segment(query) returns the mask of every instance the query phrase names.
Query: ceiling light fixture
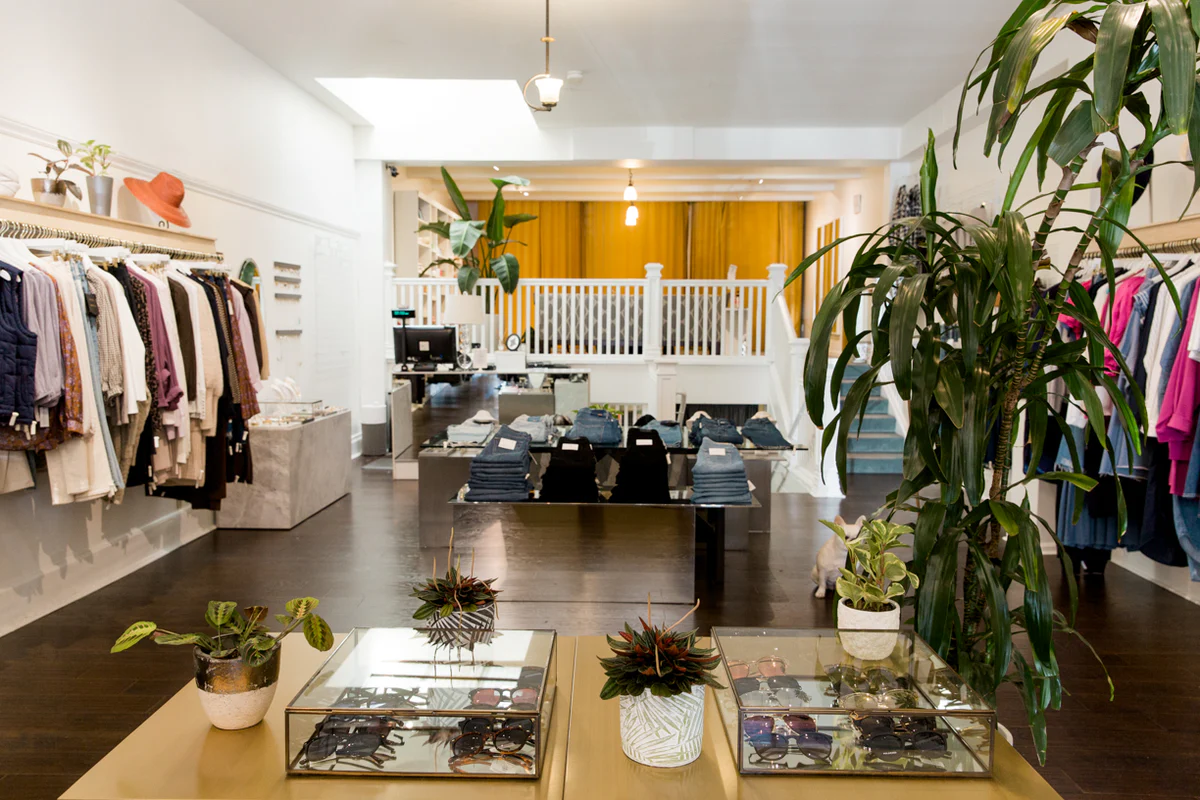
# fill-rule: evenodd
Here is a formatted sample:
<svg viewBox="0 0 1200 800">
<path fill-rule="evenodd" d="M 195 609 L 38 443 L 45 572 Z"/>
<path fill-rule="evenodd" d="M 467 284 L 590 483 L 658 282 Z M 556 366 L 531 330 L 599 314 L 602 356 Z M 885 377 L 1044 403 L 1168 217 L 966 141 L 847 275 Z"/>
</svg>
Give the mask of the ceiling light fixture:
<svg viewBox="0 0 1200 800">
<path fill-rule="evenodd" d="M 529 196 L 529 192 L 527 191 L 523 191 L 522 194 L 527 197 Z"/>
<path fill-rule="evenodd" d="M 630 203 L 625 216 L 625 226 L 633 227 L 637 225 L 639 215 L 638 208 L 632 203 Z"/>
<path fill-rule="evenodd" d="M 550 44 L 556 40 L 550 36 L 549 21 L 549 0 L 545 2 L 545 35 L 540 39 L 545 45 L 545 71 L 530 78 L 523 88 L 523 97 L 528 106 L 535 111 L 551 111 L 558 104 L 563 81 L 562 79 L 552 77 L 550 73 Z M 531 83 L 536 85 L 538 91 L 540 106 L 536 106 L 530 103 L 527 97 L 528 89 Z"/>
<path fill-rule="evenodd" d="M 634 186 L 633 173 L 632 168 L 629 171 L 629 183 L 624 191 L 623 199 L 632 203 L 638 199 L 638 195 L 636 187 Z"/>
<path fill-rule="evenodd" d="M 758 184 L 761 185 L 764 183 L 764 179 L 760 178 L 759 180 L 758 178 Z"/>
<path fill-rule="evenodd" d="M 497 165 L 493 165 L 493 170 L 495 171 L 499 171 L 500 169 Z"/>
</svg>

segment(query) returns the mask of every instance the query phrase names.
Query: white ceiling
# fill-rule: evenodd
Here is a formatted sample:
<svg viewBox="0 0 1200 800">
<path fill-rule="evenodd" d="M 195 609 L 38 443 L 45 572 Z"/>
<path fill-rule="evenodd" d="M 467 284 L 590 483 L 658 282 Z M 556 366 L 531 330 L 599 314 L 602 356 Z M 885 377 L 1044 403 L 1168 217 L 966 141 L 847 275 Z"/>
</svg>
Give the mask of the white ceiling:
<svg viewBox="0 0 1200 800">
<path fill-rule="evenodd" d="M 666 201 L 744 200 L 749 201 L 802 201 L 814 199 L 819 193 L 834 191 L 836 181 L 874 176 L 878 167 L 741 164 L 705 165 L 663 165 L 641 164 L 633 171 L 639 202 Z M 490 199 L 496 193 L 491 178 L 516 174 L 530 181 L 528 200 L 600 200 L 621 201 L 629 178 L 629 170 L 618 165 L 532 164 L 498 164 L 498 170 L 486 165 L 458 165 L 447 167 L 466 198 L 472 200 Z M 404 177 L 427 186 L 440 186 L 442 182 L 439 168 L 408 166 Z M 509 201 L 524 199 L 516 186 L 504 191 Z"/>
<path fill-rule="evenodd" d="M 561 77 L 570 69 L 584 72 L 581 85 L 564 90 L 561 106 L 552 113 L 536 115 L 541 126 L 839 127 L 900 125 L 956 85 L 1011 11 L 1016 0 L 701 0 L 551 0 L 552 72 Z M 543 0 L 255 0 L 180 0 L 183 4 L 281 72 L 359 123 L 351 111 L 314 82 L 316 78 L 379 77 L 525 80 L 542 69 Z M 458 116 L 486 136 L 487 120 L 473 116 L 470 108 L 433 107 L 413 113 Z"/>
</svg>

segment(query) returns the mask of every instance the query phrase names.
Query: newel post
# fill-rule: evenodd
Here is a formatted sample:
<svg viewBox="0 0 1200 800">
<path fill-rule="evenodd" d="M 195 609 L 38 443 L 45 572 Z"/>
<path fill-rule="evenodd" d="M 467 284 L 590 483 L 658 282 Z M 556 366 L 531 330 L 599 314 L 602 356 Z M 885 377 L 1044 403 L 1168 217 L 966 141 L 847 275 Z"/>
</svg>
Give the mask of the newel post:
<svg viewBox="0 0 1200 800">
<path fill-rule="evenodd" d="M 654 359 L 662 355 L 662 313 L 663 303 L 662 280 L 663 264 L 654 262 L 645 264 L 646 284 L 644 301 L 645 307 L 643 333 L 643 356 L 647 359 Z"/>
</svg>

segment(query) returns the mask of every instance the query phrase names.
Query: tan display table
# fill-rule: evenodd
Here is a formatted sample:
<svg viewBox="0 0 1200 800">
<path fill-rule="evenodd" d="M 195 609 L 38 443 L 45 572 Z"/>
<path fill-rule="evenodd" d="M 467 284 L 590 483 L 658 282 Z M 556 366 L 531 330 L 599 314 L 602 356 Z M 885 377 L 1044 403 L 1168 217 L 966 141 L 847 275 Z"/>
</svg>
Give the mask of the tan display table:
<svg viewBox="0 0 1200 800">
<path fill-rule="evenodd" d="M 203 714 L 193 685 L 186 686 L 61 796 L 63 800 L 292 800 L 326 799 L 381 800 L 438 796 L 439 792 L 486 800 L 516 798 L 532 800 L 625 800 L 654 797 L 658 800 L 766 800 L 804 796 L 896 800 L 948 798 L 955 800 L 1047 800 L 1060 797 L 1007 743 L 998 740 L 992 779 L 948 779 L 905 777 L 739 777 L 712 692 L 708 694 L 703 754 L 695 763 L 679 769 L 654 769 L 627 760 L 619 742 L 619 702 L 598 699 L 604 676 L 595 659 L 606 652 L 604 637 L 558 637 L 558 693 L 543 777 L 538 781 L 389 778 L 286 777 L 284 769 L 283 708 L 326 658 L 295 637 L 285 641 L 278 692 L 265 723 L 247 731 L 225 732 L 211 728 Z"/>
</svg>

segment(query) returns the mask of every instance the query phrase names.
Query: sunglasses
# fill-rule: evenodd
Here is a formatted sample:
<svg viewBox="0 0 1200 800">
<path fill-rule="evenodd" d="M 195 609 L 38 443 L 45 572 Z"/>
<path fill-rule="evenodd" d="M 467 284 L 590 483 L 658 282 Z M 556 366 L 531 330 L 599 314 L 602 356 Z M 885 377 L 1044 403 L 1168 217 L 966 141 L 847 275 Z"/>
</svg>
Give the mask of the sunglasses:
<svg viewBox="0 0 1200 800">
<path fill-rule="evenodd" d="M 868 716 L 853 720 L 853 724 L 860 736 L 860 743 L 874 756 L 883 760 L 895 760 L 906 751 L 920 751 L 924 754 L 948 754 L 946 735 L 936 729 L 936 720 L 931 717 L 906 717 Z"/>
<path fill-rule="evenodd" d="M 538 689 L 525 687 L 511 690 L 505 689 L 474 689 L 469 694 L 469 699 L 472 707 L 495 708 L 505 701 L 509 702 L 512 707 L 531 707 L 536 703 L 538 696 Z"/>
<path fill-rule="evenodd" d="M 388 708 L 422 707 L 428 704 L 428 700 L 415 691 L 398 688 L 356 688 L 346 688 L 334 703 L 336 707 L 367 708 L 375 709 Z"/>
<path fill-rule="evenodd" d="M 330 715 L 320 722 L 314 730 L 314 735 L 347 735 L 359 733 L 368 733 L 385 737 L 392 731 L 400 727 L 398 723 L 388 718 L 375 715 Z"/>
<path fill-rule="evenodd" d="M 813 718 L 807 715 L 795 714 L 786 714 L 778 717 L 762 716 L 753 716 L 745 718 L 743 722 L 743 732 L 748 736 L 763 736 L 774 732 L 777 722 L 782 721 L 792 732 L 801 733 L 817 730 L 817 724 Z"/>
<path fill-rule="evenodd" d="M 832 753 L 833 737 L 827 734 L 816 731 L 804 731 L 797 733 L 771 733 L 747 737 L 748 742 L 754 750 L 759 759 L 770 762 L 782 760 L 790 753 L 797 752 L 809 758 L 820 760 L 828 760 Z"/>
<path fill-rule="evenodd" d="M 825 673 L 831 684 L 826 690 L 826 694 L 832 696 L 857 692 L 881 693 L 896 689 L 909 689 L 911 684 L 907 676 L 898 675 L 893 671 L 885 667 L 876 667 L 860 670 L 850 665 L 838 665 L 825 667 Z"/>
<path fill-rule="evenodd" d="M 516 753 L 495 753 L 484 752 L 476 754 L 463 756 L 452 756 L 448 763 L 453 772 L 465 774 L 471 771 L 464 767 L 483 765 L 489 766 L 489 771 L 499 773 L 532 773 L 534 765 L 534 759 L 527 755 Z"/>
<path fill-rule="evenodd" d="M 360 759 L 369 761 L 380 767 L 388 760 L 394 758 L 394 747 L 388 743 L 385 736 L 373 733 L 356 733 L 347 735 L 333 734 L 317 734 L 305 744 L 305 760 L 310 763 L 317 763 L 333 759 Z M 396 744 L 404 744 L 402 739 Z"/>
<path fill-rule="evenodd" d="M 466 722 L 481 722 L 487 726 L 487 730 L 480 730 L 478 725 L 474 726 L 463 725 L 464 733 L 453 741 L 451 748 L 453 755 L 460 758 L 477 755 L 483 751 L 486 744 L 490 740 L 495 749 L 501 753 L 514 753 L 522 750 L 531 737 L 532 720 L 517 721 L 528 723 L 528 727 L 521 725 L 509 725 L 493 732 L 490 728 L 490 722 L 486 720 L 467 720 Z"/>
<path fill-rule="evenodd" d="M 735 681 L 739 679 L 754 676 L 770 677 L 783 675 L 787 669 L 787 661 L 777 656 L 765 656 L 752 662 L 748 662 L 737 660 L 727 661 L 727 667 L 731 677 Z"/>
<path fill-rule="evenodd" d="M 516 684 L 518 688 L 540 689 L 544 676 L 544 669 L 539 667 L 523 667 Z"/>
<path fill-rule="evenodd" d="M 800 688 L 799 682 L 794 676 L 780 675 L 765 678 L 749 677 L 735 679 L 733 684 L 743 704 L 750 706 L 786 706 L 807 705 L 812 698 Z M 764 681 L 767 687 L 766 691 L 761 690 Z"/>
</svg>

